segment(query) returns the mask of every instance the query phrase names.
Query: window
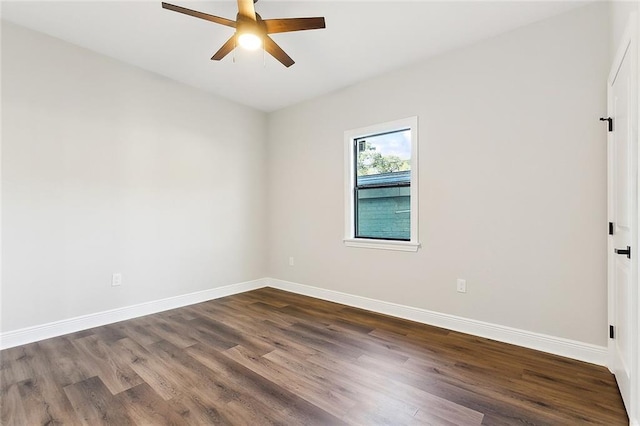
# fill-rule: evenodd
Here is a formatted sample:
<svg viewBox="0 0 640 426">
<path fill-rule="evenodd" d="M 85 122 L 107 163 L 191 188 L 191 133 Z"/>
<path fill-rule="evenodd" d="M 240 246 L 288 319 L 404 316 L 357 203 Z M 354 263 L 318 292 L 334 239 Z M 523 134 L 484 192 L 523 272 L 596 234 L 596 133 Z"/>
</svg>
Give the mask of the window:
<svg viewBox="0 0 640 426">
<path fill-rule="evenodd" d="M 417 116 L 405 119 L 345 132 L 345 207 L 345 242 L 347 246 L 409 251 L 418 251 L 418 219 Z"/>
</svg>

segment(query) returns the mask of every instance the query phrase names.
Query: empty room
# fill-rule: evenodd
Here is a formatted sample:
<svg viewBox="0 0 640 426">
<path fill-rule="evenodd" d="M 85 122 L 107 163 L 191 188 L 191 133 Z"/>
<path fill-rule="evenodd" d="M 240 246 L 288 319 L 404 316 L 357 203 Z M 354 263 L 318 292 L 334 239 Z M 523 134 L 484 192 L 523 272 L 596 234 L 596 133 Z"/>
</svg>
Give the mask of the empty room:
<svg viewBox="0 0 640 426">
<path fill-rule="evenodd" d="M 637 1 L 281 1 L 275 0 L 55 1 L 1 1 L 1 142 L 0 425 L 524 425 L 640 425 L 640 337 L 638 261 L 639 6 Z"/>
</svg>

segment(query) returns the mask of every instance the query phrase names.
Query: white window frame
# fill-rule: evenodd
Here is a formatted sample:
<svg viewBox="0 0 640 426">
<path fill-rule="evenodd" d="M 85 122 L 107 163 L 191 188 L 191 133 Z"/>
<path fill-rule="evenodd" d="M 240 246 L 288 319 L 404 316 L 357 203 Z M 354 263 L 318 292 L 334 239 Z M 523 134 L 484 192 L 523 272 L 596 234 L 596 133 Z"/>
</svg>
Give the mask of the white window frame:
<svg viewBox="0 0 640 426">
<path fill-rule="evenodd" d="M 344 133 L 345 161 L 345 233 L 344 244 L 349 247 L 355 247 L 375 249 L 416 252 L 420 246 L 418 239 L 418 193 L 418 116 L 414 116 L 406 118 L 347 131 Z M 355 162 L 355 156 L 354 142 L 358 139 L 380 134 L 397 131 L 409 128 L 411 135 L 411 159 L 410 204 L 411 208 L 410 217 L 411 228 L 409 241 L 403 241 L 361 238 L 355 238 L 355 208 L 354 193 L 356 174 L 354 166 Z"/>
</svg>

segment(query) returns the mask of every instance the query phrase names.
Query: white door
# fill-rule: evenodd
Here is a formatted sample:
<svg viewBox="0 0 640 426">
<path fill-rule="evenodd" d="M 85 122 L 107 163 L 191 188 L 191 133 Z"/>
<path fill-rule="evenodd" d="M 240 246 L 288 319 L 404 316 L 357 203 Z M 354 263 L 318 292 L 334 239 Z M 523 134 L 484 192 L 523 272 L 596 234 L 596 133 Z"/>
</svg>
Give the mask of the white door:
<svg viewBox="0 0 640 426">
<path fill-rule="evenodd" d="M 613 65 L 608 84 L 608 113 L 612 121 L 608 144 L 609 184 L 609 214 L 610 228 L 608 264 L 609 278 L 609 318 L 612 328 L 609 342 L 610 366 L 615 376 L 628 412 L 631 414 L 632 397 L 631 392 L 637 328 L 634 324 L 635 315 L 634 308 L 637 304 L 637 275 L 635 271 L 639 248 L 632 243 L 636 240 L 638 217 L 636 178 L 637 170 L 637 139 L 636 84 L 635 45 L 629 37 L 620 49 Z"/>
</svg>

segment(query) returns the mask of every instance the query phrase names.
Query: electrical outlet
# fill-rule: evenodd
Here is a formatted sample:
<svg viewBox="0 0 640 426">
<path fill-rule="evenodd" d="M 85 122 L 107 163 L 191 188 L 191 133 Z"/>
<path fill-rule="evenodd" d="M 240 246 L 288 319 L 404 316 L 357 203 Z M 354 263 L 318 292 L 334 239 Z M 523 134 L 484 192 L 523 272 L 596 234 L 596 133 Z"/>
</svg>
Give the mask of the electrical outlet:
<svg viewBox="0 0 640 426">
<path fill-rule="evenodd" d="M 457 292 L 462 293 L 467 293 L 466 280 L 462 279 L 457 279 Z"/>
<path fill-rule="evenodd" d="M 112 278 L 112 286 L 120 286 L 122 283 L 122 274 L 120 273 L 113 273 Z"/>
<path fill-rule="evenodd" d="M 294 257 L 289 257 L 289 266 L 294 266 Z"/>
</svg>

